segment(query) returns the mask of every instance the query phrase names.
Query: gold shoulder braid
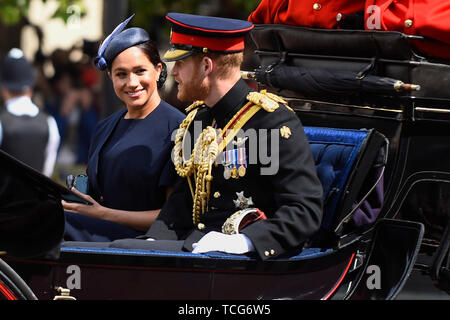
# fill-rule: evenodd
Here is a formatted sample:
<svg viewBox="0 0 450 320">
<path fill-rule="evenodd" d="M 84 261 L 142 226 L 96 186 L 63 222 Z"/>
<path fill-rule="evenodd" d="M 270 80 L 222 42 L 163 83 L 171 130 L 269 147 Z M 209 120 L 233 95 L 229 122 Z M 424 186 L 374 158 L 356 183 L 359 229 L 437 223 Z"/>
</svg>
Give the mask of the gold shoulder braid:
<svg viewBox="0 0 450 320">
<path fill-rule="evenodd" d="M 193 210 L 193 221 L 196 226 L 200 219 L 199 214 L 207 211 L 207 206 L 210 196 L 211 182 L 213 179 L 211 172 L 213 163 L 217 157 L 218 153 L 218 147 L 216 131 L 213 127 L 209 126 L 205 128 L 195 144 L 193 152 L 194 158 L 194 162 L 195 192 L 193 198 L 194 205 Z"/>
<path fill-rule="evenodd" d="M 187 112 L 189 112 L 194 109 L 204 104 L 204 101 L 199 100 L 194 102 L 184 110 Z"/>
<path fill-rule="evenodd" d="M 185 158 L 183 149 L 185 137 L 192 122 L 197 114 L 199 106 L 204 103 L 201 101 L 196 101 L 185 110 L 189 113 L 180 125 L 175 138 L 174 155 L 174 163 L 177 174 L 182 177 L 187 177 L 194 204 L 193 209 L 193 220 L 194 224 L 198 224 L 200 212 L 204 212 L 207 210 L 206 205 L 210 195 L 210 184 L 212 180 L 211 169 L 214 162 L 218 154 L 218 149 L 217 138 L 215 129 L 210 126 L 204 129 L 196 141 L 192 153 L 188 159 Z M 194 175 L 195 187 L 195 192 L 190 179 L 190 175 Z"/>
<path fill-rule="evenodd" d="M 256 105 L 258 105 L 268 112 L 272 112 L 276 110 L 279 106 L 278 102 L 272 99 L 265 94 L 261 92 L 251 92 L 247 95 L 247 99 Z"/>
<path fill-rule="evenodd" d="M 286 108 L 293 112 L 295 111 L 289 106 L 287 101 L 281 97 L 272 93 L 268 92 L 264 89 L 265 90 L 261 90 L 258 94 L 257 92 L 258 95 L 263 95 L 267 98 L 274 101 L 278 104 L 279 103 L 283 104 Z M 270 112 L 274 111 L 272 110 L 273 111 L 269 111 Z M 264 97 L 263 100 L 265 99 Z M 269 110 L 265 110 L 267 111 Z M 278 106 L 277 107 L 278 109 Z"/>
<path fill-rule="evenodd" d="M 198 111 L 198 106 L 202 104 L 199 102 L 195 102 L 185 110 L 189 112 L 189 113 L 179 126 L 175 139 L 174 152 L 174 160 L 175 168 L 177 172 L 181 177 L 185 177 L 189 175 L 192 171 L 193 165 L 191 157 L 186 160 L 184 156 L 183 143 L 185 137 L 191 124 L 195 117 Z"/>
</svg>

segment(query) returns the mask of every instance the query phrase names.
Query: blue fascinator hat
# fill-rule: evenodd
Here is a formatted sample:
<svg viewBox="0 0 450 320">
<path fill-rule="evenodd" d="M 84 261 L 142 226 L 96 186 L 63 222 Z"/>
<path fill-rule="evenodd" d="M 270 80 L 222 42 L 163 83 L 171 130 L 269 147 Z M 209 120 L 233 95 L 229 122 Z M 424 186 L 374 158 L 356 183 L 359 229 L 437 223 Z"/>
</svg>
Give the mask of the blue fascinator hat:
<svg viewBox="0 0 450 320">
<path fill-rule="evenodd" d="M 148 34 L 144 29 L 135 27 L 123 30 L 129 22 L 134 16 L 134 14 L 118 25 L 106 39 L 102 43 L 99 48 L 97 56 L 94 60 L 96 67 L 100 70 L 105 70 L 106 68 L 111 66 L 112 62 L 117 55 L 123 51 L 131 47 L 145 42 L 151 39 Z"/>
</svg>

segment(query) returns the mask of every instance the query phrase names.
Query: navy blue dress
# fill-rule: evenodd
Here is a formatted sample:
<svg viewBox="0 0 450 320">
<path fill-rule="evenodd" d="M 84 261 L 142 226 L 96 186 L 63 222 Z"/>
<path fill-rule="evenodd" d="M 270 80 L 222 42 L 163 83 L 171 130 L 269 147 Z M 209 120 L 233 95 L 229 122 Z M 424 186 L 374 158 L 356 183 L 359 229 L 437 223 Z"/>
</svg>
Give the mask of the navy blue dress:
<svg viewBox="0 0 450 320">
<path fill-rule="evenodd" d="M 185 115 L 166 102 L 162 101 L 145 119 L 124 119 L 127 110 L 123 108 L 102 121 L 97 126 L 91 144 L 89 152 L 89 158 L 86 171 L 89 178 L 89 194 L 103 206 L 116 209 L 132 211 L 140 211 L 158 209 L 162 207 L 164 202 L 167 188 L 173 185 L 177 175 L 170 157 L 173 145 L 172 133 L 178 128 Z M 128 227 L 107 221 L 74 213 L 66 212 L 66 226 L 65 241 L 110 241 L 118 239 L 137 236 L 143 233 Z"/>
</svg>

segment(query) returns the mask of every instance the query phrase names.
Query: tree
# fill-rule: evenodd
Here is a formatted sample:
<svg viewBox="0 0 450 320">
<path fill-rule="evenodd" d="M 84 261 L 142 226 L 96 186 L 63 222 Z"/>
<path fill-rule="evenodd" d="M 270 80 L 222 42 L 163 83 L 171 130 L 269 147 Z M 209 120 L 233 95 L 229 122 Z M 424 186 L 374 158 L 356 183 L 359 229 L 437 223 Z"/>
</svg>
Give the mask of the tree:
<svg viewBox="0 0 450 320">
<path fill-rule="evenodd" d="M 0 0 L 0 23 L 1 23 L 7 26 L 15 25 L 21 22 L 21 20 L 27 20 L 29 7 L 31 0 Z M 57 0 L 59 5 L 51 18 L 60 18 L 67 23 L 70 19 L 73 14 L 74 6 L 76 6 L 82 17 L 85 13 L 85 8 L 81 0 Z M 46 0 L 40 0 L 44 3 L 49 2 Z"/>
<path fill-rule="evenodd" d="M 136 14 L 130 25 L 143 27 L 150 32 L 152 37 L 159 42 L 161 35 L 169 36 L 169 31 L 170 25 L 163 19 L 168 12 L 179 12 L 195 14 L 200 14 L 240 19 L 246 19 L 253 10 L 255 10 L 261 0 L 172 0 L 128 0 L 129 11 Z"/>
<path fill-rule="evenodd" d="M 0 38 L 0 56 L 11 48 L 14 47 L 20 47 L 21 35 L 21 31 L 24 26 L 29 25 L 33 26 L 36 30 L 39 35 L 40 31 L 38 27 L 31 24 L 28 19 L 28 16 L 31 0 L 0 0 L 0 34 L 3 34 Z M 62 19 L 65 23 L 69 23 L 74 16 L 74 13 L 79 18 L 85 15 L 86 11 L 84 4 L 81 0 L 56 0 L 59 5 L 56 9 L 52 17 L 56 19 Z M 48 0 L 40 0 L 44 3 L 48 2 Z"/>
</svg>

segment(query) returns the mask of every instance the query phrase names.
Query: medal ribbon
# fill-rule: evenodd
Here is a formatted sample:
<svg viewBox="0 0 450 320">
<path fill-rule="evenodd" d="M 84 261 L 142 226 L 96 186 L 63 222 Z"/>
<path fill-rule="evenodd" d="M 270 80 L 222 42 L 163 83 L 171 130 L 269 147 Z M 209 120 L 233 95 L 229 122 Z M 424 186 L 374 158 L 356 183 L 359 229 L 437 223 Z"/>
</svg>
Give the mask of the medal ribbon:
<svg viewBox="0 0 450 320">
<path fill-rule="evenodd" d="M 238 165 L 242 165 L 246 168 L 247 167 L 246 156 L 245 147 L 241 147 L 241 148 L 236 149 L 237 157 L 237 163 Z"/>
<path fill-rule="evenodd" d="M 245 148 L 243 147 L 239 147 L 241 148 L 229 150 L 224 152 L 224 157 L 225 163 L 229 163 L 233 164 L 242 165 L 247 168 L 246 155 Z"/>
<path fill-rule="evenodd" d="M 261 107 L 252 103 L 253 102 L 249 102 L 241 108 L 226 125 L 223 129 L 221 133 L 218 138 L 219 150 L 219 154 L 225 149 L 226 145 L 228 145 L 234 138 L 238 132 L 253 115 L 261 109 Z"/>
</svg>

